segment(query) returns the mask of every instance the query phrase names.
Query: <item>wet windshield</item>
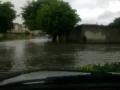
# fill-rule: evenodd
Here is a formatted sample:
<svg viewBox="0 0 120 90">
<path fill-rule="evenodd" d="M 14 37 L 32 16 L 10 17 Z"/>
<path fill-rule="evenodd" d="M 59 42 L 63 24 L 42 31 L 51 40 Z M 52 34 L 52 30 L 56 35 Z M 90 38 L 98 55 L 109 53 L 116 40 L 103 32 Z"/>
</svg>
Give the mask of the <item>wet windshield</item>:
<svg viewBox="0 0 120 90">
<path fill-rule="evenodd" d="M 119 46 L 120 40 L 120 26 L 120 14 L 119 16 L 120 9 L 119 7 L 120 1 L 118 0 L 64 0 L 0 0 L 0 58 L 0 72 L 16 72 L 28 70 L 46 69 L 57 70 L 78 70 L 81 72 L 101 71 L 106 72 L 120 72 L 120 44 Z"/>
</svg>

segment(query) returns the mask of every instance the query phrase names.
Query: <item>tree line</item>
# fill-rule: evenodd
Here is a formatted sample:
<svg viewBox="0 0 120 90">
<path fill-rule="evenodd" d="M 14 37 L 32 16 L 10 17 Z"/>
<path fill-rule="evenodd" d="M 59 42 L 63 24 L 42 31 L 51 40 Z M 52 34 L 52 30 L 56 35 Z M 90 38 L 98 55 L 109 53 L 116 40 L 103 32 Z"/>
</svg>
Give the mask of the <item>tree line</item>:
<svg viewBox="0 0 120 90">
<path fill-rule="evenodd" d="M 55 42 L 57 39 L 57 38 L 61 39 L 61 37 L 66 36 L 65 38 L 67 38 L 67 36 L 70 32 L 70 31 L 74 29 L 75 27 L 81 20 L 80 16 L 77 14 L 76 10 L 71 7 L 68 3 L 62 0 L 34 0 L 30 2 L 27 5 L 22 8 L 22 16 L 24 20 L 24 25 L 31 30 L 41 30 L 52 36 L 53 41 Z M 13 28 L 13 20 L 15 19 L 16 15 L 16 13 L 14 9 L 14 6 L 9 2 L 1 3 L 0 1 L 0 33 L 5 33 L 9 30 Z M 120 27 L 120 18 L 116 18 L 113 22 L 108 25 L 110 26 L 115 26 Z"/>
</svg>

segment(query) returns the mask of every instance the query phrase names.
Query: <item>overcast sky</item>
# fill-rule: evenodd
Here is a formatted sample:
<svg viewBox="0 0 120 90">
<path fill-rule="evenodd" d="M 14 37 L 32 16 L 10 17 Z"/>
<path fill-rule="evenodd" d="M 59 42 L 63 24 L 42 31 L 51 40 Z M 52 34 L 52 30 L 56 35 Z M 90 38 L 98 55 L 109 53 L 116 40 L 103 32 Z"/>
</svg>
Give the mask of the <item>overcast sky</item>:
<svg viewBox="0 0 120 90">
<path fill-rule="evenodd" d="M 82 23 L 93 24 L 108 24 L 113 21 L 116 17 L 120 17 L 120 0 L 63 0 L 69 2 L 72 7 L 72 8 L 76 9 L 78 14 L 79 14 L 82 19 Z M 10 1 L 15 5 L 15 9 L 19 15 L 20 12 L 21 14 L 21 7 L 22 7 L 27 4 L 27 1 L 32 1 L 30 0 L 8 0 Z M 20 23 L 24 20 L 22 20 L 21 17 L 19 17 L 14 21 Z M 7 0 L 0 0 L 1 1 L 9 1 Z"/>
</svg>

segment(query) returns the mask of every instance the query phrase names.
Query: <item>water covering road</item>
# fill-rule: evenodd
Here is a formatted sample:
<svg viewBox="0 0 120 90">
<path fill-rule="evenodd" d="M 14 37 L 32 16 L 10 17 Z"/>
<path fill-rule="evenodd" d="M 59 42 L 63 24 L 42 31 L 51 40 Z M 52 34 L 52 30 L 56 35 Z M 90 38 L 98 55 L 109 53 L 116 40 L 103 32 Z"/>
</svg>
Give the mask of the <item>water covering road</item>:
<svg viewBox="0 0 120 90">
<path fill-rule="evenodd" d="M 10 41 L 0 42 L 0 71 L 8 72 L 9 71 L 21 71 L 25 70 L 44 69 L 72 69 L 81 66 L 89 64 L 102 64 L 110 62 L 120 62 L 120 45 L 109 45 L 99 44 L 101 45 L 96 44 L 92 45 L 94 44 L 88 45 L 87 43 L 86 45 L 80 44 L 56 44 L 50 43 L 50 40 L 46 37 L 40 37 L 42 38 L 38 38 L 26 40 L 18 40 Z"/>
</svg>

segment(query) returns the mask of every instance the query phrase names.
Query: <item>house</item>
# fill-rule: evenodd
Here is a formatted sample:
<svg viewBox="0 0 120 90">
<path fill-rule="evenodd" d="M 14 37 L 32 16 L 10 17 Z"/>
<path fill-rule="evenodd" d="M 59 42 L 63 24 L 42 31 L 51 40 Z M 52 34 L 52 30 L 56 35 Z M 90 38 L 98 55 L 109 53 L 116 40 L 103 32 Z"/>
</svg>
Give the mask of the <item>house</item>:
<svg viewBox="0 0 120 90">
<path fill-rule="evenodd" d="M 91 24 L 83 24 L 78 26 L 74 29 L 76 30 L 71 31 L 70 35 L 69 36 L 69 40 L 73 41 L 71 42 L 87 43 L 120 43 L 120 28 L 108 26 L 101 25 Z"/>
</svg>

